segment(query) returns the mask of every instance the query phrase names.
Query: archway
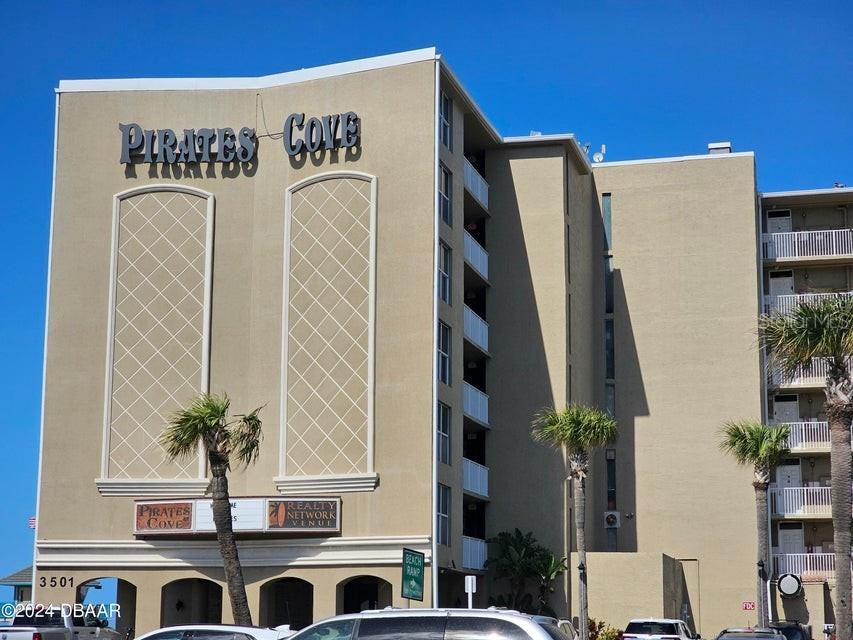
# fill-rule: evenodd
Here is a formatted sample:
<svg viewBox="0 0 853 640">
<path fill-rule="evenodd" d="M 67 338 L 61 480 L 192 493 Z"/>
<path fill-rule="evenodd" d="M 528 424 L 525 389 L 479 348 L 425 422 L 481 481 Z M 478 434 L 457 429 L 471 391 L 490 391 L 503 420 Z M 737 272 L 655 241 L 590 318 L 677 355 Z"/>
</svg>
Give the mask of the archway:
<svg viewBox="0 0 853 640">
<path fill-rule="evenodd" d="M 222 617 L 222 587 L 216 583 L 209 580 L 198 578 L 185 578 L 168 583 L 161 588 L 161 600 L 160 627 L 173 625 L 206 623 L 211 624 L 220 624 Z"/>
<path fill-rule="evenodd" d="M 113 577 L 98 577 L 83 582 L 76 588 L 76 603 L 93 607 L 88 613 L 96 614 L 101 621 L 106 621 L 108 627 L 124 635 L 135 628 L 136 598 L 136 586 L 125 580 Z M 86 615 L 83 622 L 88 626 L 95 626 L 95 615 Z M 118 604 L 118 610 L 109 608 L 113 604 Z"/>
<path fill-rule="evenodd" d="M 392 584 L 383 579 L 375 576 L 359 576 L 340 582 L 337 587 L 337 609 L 339 614 L 348 613 L 357 613 L 370 609 L 380 609 L 392 605 Z"/>
<path fill-rule="evenodd" d="M 259 622 L 261 626 L 272 627 L 287 624 L 294 630 L 299 630 L 313 623 L 313 593 L 314 589 L 311 583 L 299 578 L 286 577 L 269 581 L 260 587 L 260 609 Z"/>
</svg>

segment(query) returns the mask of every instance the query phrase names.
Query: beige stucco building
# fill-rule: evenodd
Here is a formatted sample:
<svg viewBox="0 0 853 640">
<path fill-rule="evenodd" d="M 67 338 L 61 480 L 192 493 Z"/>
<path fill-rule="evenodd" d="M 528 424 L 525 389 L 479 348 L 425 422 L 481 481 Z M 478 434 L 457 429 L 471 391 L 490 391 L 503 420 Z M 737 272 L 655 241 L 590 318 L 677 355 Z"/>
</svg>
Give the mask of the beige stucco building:
<svg viewBox="0 0 853 640">
<path fill-rule="evenodd" d="M 573 135 L 501 137 L 436 51 L 429 49 L 257 78 L 61 81 L 57 96 L 56 152 L 34 593 L 39 602 L 74 602 L 88 580 L 115 577 L 123 614 L 118 627 L 146 631 L 164 624 L 231 617 L 218 550 L 209 523 L 205 457 L 168 462 L 157 440 L 170 414 L 201 392 L 228 393 L 237 412 L 263 405 L 264 443 L 258 464 L 229 476 L 249 600 L 258 623 L 303 625 L 323 617 L 365 607 L 422 605 L 401 597 L 401 560 L 404 547 L 425 554 L 424 605 L 461 606 L 464 574 L 480 575 L 477 599 L 483 605 L 507 588 L 483 570 L 490 536 L 519 527 L 562 556 L 572 554 L 572 505 L 562 457 L 530 439 L 530 418 L 543 407 L 581 401 L 611 410 L 620 424 L 620 441 L 596 455 L 588 484 L 590 614 L 621 627 L 634 615 L 682 616 L 705 635 L 755 619 L 741 604 L 755 599 L 755 520 L 750 475 L 718 452 L 718 427 L 726 418 L 774 416 L 755 336 L 758 314 L 770 300 L 770 273 L 788 258 L 773 253 L 769 208 L 812 205 L 807 195 L 758 195 L 752 153 L 725 153 L 633 162 L 591 163 Z M 853 201 L 849 191 L 834 190 L 806 228 L 839 228 L 838 208 Z M 848 289 L 851 272 L 841 257 L 817 257 L 822 279 Z M 575 568 L 551 599 L 558 614 L 573 615 Z M 828 447 L 814 451 L 813 473 L 825 473 Z M 292 519 L 311 510 L 332 509 L 327 521 Z M 794 552 L 778 540 L 774 529 L 774 563 Z M 810 539 L 832 528 L 824 516 Z M 773 512 L 780 528 L 791 514 Z M 804 615 L 818 616 L 810 598 Z"/>
</svg>

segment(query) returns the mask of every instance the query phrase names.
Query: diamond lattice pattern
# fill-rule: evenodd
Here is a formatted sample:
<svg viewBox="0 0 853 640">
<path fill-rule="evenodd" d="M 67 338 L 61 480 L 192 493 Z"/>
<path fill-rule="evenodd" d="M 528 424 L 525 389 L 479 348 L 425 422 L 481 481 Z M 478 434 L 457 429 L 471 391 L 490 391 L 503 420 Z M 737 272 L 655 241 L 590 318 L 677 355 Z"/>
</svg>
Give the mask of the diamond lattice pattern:
<svg viewBox="0 0 853 640">
<path fill-rule="evenodd" d="M 371 186 L 367 181 L 345 178 L 332 178 L 303 187 L 292 195 L 288 289 L 287 377 L 286 427 L 287 431 L 286 475 L 327 475 L 367 472 L 368 422 L 369 338 L 371 211 Z"/>
<path fill-rule="evenodd" d="M 110 428 L 109 475 L 114 478 L 152 479 L 198 477 L 198 461 L 195 457 L 174 463 L 167 461 L 158 440 L 170 414 L 201 390 L 206 253 L 207 199 L 189 194 L 170 192 L 153 192 L 130 197 L 121 201 L 116 262 L 116 275 Z"/>
</svg>

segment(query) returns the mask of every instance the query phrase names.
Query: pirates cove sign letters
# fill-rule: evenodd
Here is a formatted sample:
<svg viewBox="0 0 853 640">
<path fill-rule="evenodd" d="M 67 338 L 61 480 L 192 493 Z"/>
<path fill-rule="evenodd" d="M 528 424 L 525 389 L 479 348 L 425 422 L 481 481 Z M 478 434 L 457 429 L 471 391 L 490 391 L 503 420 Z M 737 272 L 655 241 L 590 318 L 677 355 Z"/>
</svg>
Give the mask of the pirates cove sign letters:
<svg viewBox="0 0 853 640">
<path fill-rule="evenodd" d="M 257 149 L 257 137 L 255 129 L 245 126 L 236 129 L 229 127 L 188 129 L 178 132 L 171 129 L 146 129 L 138 123 L 120 124 L 121 144 L 120 164 L 129 165 L 136 159 L 144 163 L 174 164 L 179 163 L 215 163 L 250 162 L 255 158 Z M 283 146 L 288 156 L 293 157 L 306 153 L 358 147 L 360 143 L 360 120 L 356 112 L 349 112 L 306 118 L 304 113 L 292 113 L 284 120 L 283 135 Z"/>
</svg>

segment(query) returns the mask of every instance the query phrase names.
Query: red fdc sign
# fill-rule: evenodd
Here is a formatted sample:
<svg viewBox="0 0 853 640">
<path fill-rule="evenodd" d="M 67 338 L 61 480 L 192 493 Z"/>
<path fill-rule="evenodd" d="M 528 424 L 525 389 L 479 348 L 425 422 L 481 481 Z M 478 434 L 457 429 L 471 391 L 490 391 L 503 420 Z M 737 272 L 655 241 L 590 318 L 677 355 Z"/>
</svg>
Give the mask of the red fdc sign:
<svg viewBox="0 0 853 640">
<path fill-rule="evenodd" d="M 743 601 L 742 604 L 742 610 L 745 611 L 752 611 L 756 610 L 756 602 L 754 601 Z"/>
</svg>

